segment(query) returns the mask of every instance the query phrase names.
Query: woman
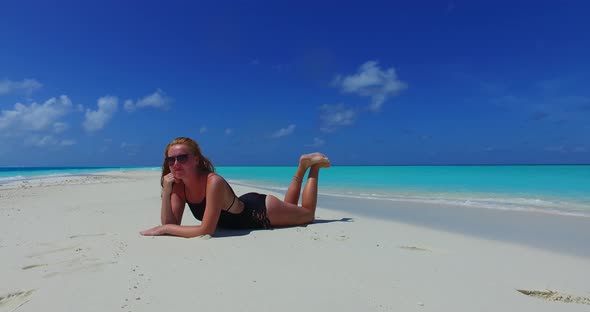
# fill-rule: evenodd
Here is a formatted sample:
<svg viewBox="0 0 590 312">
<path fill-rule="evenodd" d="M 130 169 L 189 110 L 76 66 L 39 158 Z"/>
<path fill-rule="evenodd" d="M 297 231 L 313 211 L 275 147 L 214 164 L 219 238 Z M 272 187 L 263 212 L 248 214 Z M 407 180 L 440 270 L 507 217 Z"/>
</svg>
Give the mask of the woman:
<svg viewBox="0 0 590 312">
<path fill-rule="evenodd" d="M 234 229 L 250 229 L 309 224 L 314 222 L 317 199 L 319 169 L 330 167 L 330 162 L 325 155 L 318 153 L 307 154 L 300 157 L 299 166 L 286 193 L 283 201 L 274 196 L 255 193 L 244 194 L 238 198 L 229 184 L 220 176 L 215 173 L 214 165 L 201 153 L 198 143 L 189 138 L 182 137 L 174 139 L 166 148 L 161 180 L 162 189 L 161 220 L 162 225 L 141 232 L 142 235 L 171 235 L 189 238 L 214 233 L 217 226 Z M 186 202 L 194 216 L 202 222 L 199 226 L 180 226 Z M 308 168 L 309 170 L 308 178 L 302 194 L 302 207 L 298 205 L 302 181 Z"/>
</svg>

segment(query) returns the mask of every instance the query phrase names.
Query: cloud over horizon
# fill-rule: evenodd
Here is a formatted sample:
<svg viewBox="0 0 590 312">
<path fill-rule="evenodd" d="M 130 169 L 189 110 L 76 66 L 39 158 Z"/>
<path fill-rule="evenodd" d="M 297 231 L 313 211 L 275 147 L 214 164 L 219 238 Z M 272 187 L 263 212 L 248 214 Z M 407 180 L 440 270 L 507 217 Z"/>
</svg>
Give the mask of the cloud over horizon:
<svg viewBox="0 0 590 312">
<path fill-rule="evenodd" d="M 338 127 L 353 125 L 357 117 L 357 113 L 353 109 L 342 104 L 331 105 L 325 104 L 319 107 L 320 111 L 320 119 L 321 123 L 320 130 L 323 132 L 331 132 L 335 131 Z"/>
<path fill-rule="evenodd" d="M 52 135 L 46 135 L 41 137 L 34 135 L 27 138 L 25 142 L 26 144 L 31 145 L 37 147 L 64 147 L 71 146 L 76 144 L 76 140 L 66 139 L 62 139 L 56 138 Z"/>
<path fill-rule="evenodd" d="M 89 109 L 86 110 L 85 117 L 83 124 L 84 129 L 88 132 L 96 131 L 102 129 L 107 122 L 111 119 L 113 115 L 118 109 L 118 98 L 114 96 L 105 96 L 98 99 L 98 104 L 97 102 L 98 109 L 94 111 Z"/>
<path fill-rule="evenodd" d="M 39 89 L 43 86 L 41 83 L 34 79 L 25 79 L 21 81 L 1 80 L 0 83 L 0 95 L 15 93 L 23 93 L 28 96 L 29 96 L 35 91 Z"/>
<path fill-rule="evenodd" d="M 311 147 L 319 147 L 324 145 L 325 143 L 326 142 L 322 139 L 318 137 L 314 137 L 313 143 L 309 144 L 307 144 L 304 146 Z"/>
<path fill-rule="evenodd" d="M 129 112 L 133 112 L 138 109 L 148 107 L 159 109 L 164 111 L 170 109 L 171 104 L 172 102 L 172 98 L 166 95 L 162 90 L 158 88 L 155 92 L 142 98 L 138 100 L 134 103 L 133 101 L 129 99 L 125 101 L 124 106 L 125 110 Z"/>
<path fill-rule="evenodd" d="M 352 93 L 361 96 L 370 97 L 372 101 L 368 108 L 371 111 L 376 112 L 380 111 L 384 102 L 389 98 L 397 95 L 408 87 L 406 83 L 398 79 L 395 69 L 392 67 L 386 70 L 381 70 L 378 65 L 378 61 L 367 61 L 359 67 L 357 73 L 347 76 L 337 75 L 333 81 L 333 85 L 337 86 L 345 93 Z"/>
<path fill-rule="evenodd" d="M 18 132 L 27 132 L 44 131 L 49 129 L 53 129 L 57 132 L 67 129 L 67 124 L 58 120 L 72 110 L 73 106 L 71 101 L 65 94 L 57 98 L 51 98 L 42 104 L 33 103 L 28 105 L 16 103 L 13 110 L 2 110 L 0 117 L 0 129 L 13 133 Z"/>
<path fill-rule="evenodd" d="M 279 129 L 270 136 L 273 138 L 278 138 L 282 137 L 287 136 L 293 133 L 296 127 L 296 125 L 294 124 L 290 124 L 288 127 Z"/>
</svg>

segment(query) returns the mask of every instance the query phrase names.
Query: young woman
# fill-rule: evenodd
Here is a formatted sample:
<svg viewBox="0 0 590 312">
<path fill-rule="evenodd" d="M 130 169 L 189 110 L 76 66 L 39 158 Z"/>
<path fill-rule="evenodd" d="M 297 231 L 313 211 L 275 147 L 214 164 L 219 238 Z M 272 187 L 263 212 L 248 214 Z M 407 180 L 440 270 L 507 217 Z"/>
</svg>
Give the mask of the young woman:
<svg viewBox="0 0 590 312">
<path fill-rule="evenodd" d="M 299 164 L 283 201 L 272 195 L 248 193 L 238 197 L 225 179 L 215 173 L 214 165 L 201 153 L 199 145 L 191 138 L 182 137 L 174 139 L 166 148 L 161 180 L 162 189 L 161 220 L 162 225 L 140 232 L 143 235 L 169 235 L 185 237 L 194 237 L 207 234 L 212 235 L 218 226 L 233 229 L 250 229 L 302 225 L 314 222 L 317 201 L 319 169 L 330 167 L 330 162 L 326 156 L 320 153 L 305 154 L 300 157 Z M 181 222 L 186 202 L 193 215 L 202 222 L 199 226 L 182 226 Z M 302 195 L 302 205 L 298 206 L 303 177 L 309 168 L 309 174 Z"/>
</svg>

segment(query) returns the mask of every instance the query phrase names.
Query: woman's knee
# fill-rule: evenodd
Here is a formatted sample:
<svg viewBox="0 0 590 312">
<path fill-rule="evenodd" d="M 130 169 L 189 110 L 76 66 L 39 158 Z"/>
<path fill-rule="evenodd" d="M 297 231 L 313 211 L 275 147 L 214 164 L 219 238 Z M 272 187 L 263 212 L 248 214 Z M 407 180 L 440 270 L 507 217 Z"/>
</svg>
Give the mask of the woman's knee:
<svg viewBox="0 0 590 312">
<path fill-rule="evenodd" d="M 310 224 L 314 222 L 315 218 L 315 213 L 310 211 L 306 214 L 306 215 L 302 217 L 302 220 L 303 224 Z"/>
</svg>

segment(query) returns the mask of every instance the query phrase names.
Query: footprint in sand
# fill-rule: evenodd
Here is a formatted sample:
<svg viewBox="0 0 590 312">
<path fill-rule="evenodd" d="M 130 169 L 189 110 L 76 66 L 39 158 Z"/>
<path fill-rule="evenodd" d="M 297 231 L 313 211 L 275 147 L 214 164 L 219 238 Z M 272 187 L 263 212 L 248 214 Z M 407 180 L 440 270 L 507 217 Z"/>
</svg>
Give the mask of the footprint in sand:
<svg viewBox="0 0 590 312">
<path fill-rule="evenodd" d="M 151 282 L 151 278 L 147 278 L 144 273 L 141 273 L 139 266 L 135 265 L 129 270 L 136 276 L 129 281 L 128 294 L 121 306 L 121 309 L 125 309 L 134 310 L 131 308 L 136 308 L 141 305 L 149 304 L 149 302 L 142 298 L 144 291 L 142 288 L 143 284 Z"/>
<path fill-rule="evenodd" d="M 95 254 L 92 247 L 82 245 L 86 241 L 81 241 L 76 244 L 65 247 L 59 247 L 64 245 L 65 241 L 60 242 L 53 242 L 43 243 L 40 245 L 55 247 L 46 250 L 29 254 L 28 257 L 37 261 L 22 267 L 21 270 L 29 270 L 43 267 L 44 278 L 84 271 L 96 272 L 101 270 L 105 265 L 116 264 L 119 256 L 124 250 L 127 245 L 120 245 L 119 250 L 115 252 L 114 257 L 116 259 L 109 261 L 101 261 L 101 258 L 91 256 Z M 104 232 L 97 234 L 83 234 L 70 236 L 69 239 L 83 238 L 99 236 L 105 236 Z"/>
<path fill-rule="evenodd" d="M 49 264 L 34 264 L 32 265 L 28 265 L 21 268 L 22 270 L 26 270 L 31 269 L 37 267 L 47 266 Z"/>
<path fill-rule="evenodd" d="M 69 238 L 72 239 L 80 237 L 91 237 L 100 236 L 104 236 L 107 234 L 103 233 L 99 233 L 97 234 L 82 234 L 70 236 Z"/>
<path fill-rule="evenodd" d="M 345 241 L 349 239 L 350 239 L 350 237 L 346 235 L 338 235 L 335 239 L 338 241 Z"/>
<path fill-rule="evenodd" d="M 517 289 L 517 291 L 525 295 L 542 299 L 549 301 L 554 301 L 568 303 L 574 303 L 590 305 L 590 298 L 572 295 L 558 292 L 550 290 L 543 291 L 533 290 L 527 290 Z"/>
<path fill-rule="evenodd" d="M 413 246 L 400 246 L 399 248 L 407 250 L 416 251 L 427 252 L 431 252 L 431 250 L 424 248 Z"/>
<path fill-rule="evenodd" d="M 9 293 L 4 295 L 0 295 L 0 307 L 16 307 L 15 309 L 23 305 L 31 299 L 27 299 L 33 292 L 35 290 L 28 290 L 26 291 L 20 291 Z"/>
<path fill-rule="evenodd" d="M 60 252 L 72 250 L 76 248 L 76 247 L 81 244 L 77 244 L 72 246 L 66 247 L 53 249 L 47 250 L 40 252 L 33 253 L 28 255 L 27 257 L 30 258 L 36 258 L 50 255 L 51 254 L 60 253 Z"/>
<path fill-rule="evenodd" d="M 78 257 L 70 259 L 47 263 L 42 263 L 27 265 L 20 268 L 23 270 L 29 270 L 37 268 L 43 268 L 42 272 L 47 274 L 42 275 L 45 278 L 49 278 L 55 276 L 69 274 L 81 271 L 96 272 L 100 271 L 104 266 L 118 263 L 115 261 L 102 261 L 98 258 Z"/>
</svg>

